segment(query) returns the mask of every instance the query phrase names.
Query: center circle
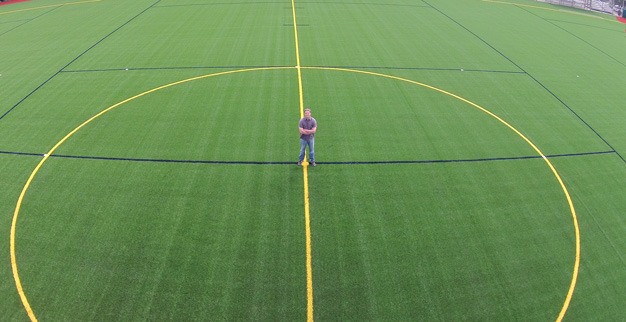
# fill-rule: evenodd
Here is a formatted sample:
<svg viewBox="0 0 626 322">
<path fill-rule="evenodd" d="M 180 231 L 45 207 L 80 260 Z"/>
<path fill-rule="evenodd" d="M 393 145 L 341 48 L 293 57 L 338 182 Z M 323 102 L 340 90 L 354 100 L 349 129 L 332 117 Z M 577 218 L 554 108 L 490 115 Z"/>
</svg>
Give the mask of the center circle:
<svg viewBox="0 0 626 322">
<path fill-rule="evenodd" d="M 221 73 L 206 75 L 166 85 L 150 91 L 145 92 L 123 102 L 117 104 L 107 109 L 102 113 L 82 124 L 78 127 L 55 146 L 42 161 L 35 171 L 33 171 L 32 179 L 34 179 L 44 162 L 49 162 L 58 151 L 63 151 L 66 155 L 68 151 L 77 152 L 80 156 L 97 155 L 102 152 L 106 156 L 109 152 L 119 148 L 121 142 L 131 137 L 135 138 L 135 144 L 131 145 L 127 152 L 134 153 L 140 152 L 137 156 L 146 158 L 144 152 L 150 153 L 156 151 L 161 154 L 147 157 L 149 158 L 155 158 L 166 159 L 172 157 L 176 157 L 180 155 L 177 151 L 189 149 L 193 152 L 194 144 L 198 143 L 190 142 L 191 146 L 184 146 L 179 150 L 174 149 L 175 145 L 179 143 L 185 145 L 185 138 L 189 137 L 190 133 L 183 133 L 179 136 L 176 134 L 185 131 L 184 126 L 178 127 L 177 121 L 185 120 L 190 121 L 200 121 L 196 119 L 195 120 L 193 115 L 186 119 L 183 115 L 178 115 L 175 117 L 183 117 L 180 119 L 169 119 L 170 123 L 159 123 L 164 121 L 157 118 L 153 119 L 154 124 L 152 124 L 154 129 L 161 129 L 166 128 L 172 131 L 165 136 L 172 141 L 165 142 L 169 144 L 163 145 L 171 148 L 171 150 L 166 149 L 162 150 L 153 148 L 156 147 L 148 145 L 146 150 L 142 151 L 135 148 L 145 146 L 155 140 L 147 139 L 143 141 L 139 139 L 142 133 L 131 133 L 135 136 L 128 136 L 129 132 L 114 133 L 110 135 L 103 136 L 102 133 L 111 132 L 107 124 L 100 125 L 99 122 L 93 122 L 97 119 L 106 114 L 110 121 L 114 121 L 110 124 L 120 124 L 117 122 L 124 122 L 125 119 L 134 119 L 134 117 L 130 117 L 125 113 L 109 113 L 112 111 L 123 105 L 133 102 L 139 99 L 149 99 L 154 104 L 161 102 L 165 99 L 175 99 L 175 97 L 168 93 L 174 86 L 182 84 L 190 83 L 195 80 L 199 80 L 216 76 L 222 76 L 226 77 L 226 75 L 238 73 L 262 71 L 259 69 L 252 69 L 248 70 L 245 70 Z M 275 106 L 288 105 L 290 104 L 283 104 L 275 102 L 276 96 L 271 94 L 267 101 L 254 105 L 250 105 L 242 104 L 245 106 L 251 106 L 258 109 L 261 106 L 268 106 L 268 109 L 264 110 L 249 110 L 243 113 L 243 116 L 239 115 L 238 117 L 252 117 L 261 118 L 259 128 L 256 133 L 261 133 L 257 141 L 251 143 L 256 143 L 257 145 L 251 144 L 244 149 L 237 151 L 233 151 L 231 155 L 225 155 L 230 158 L 225 158 L 220 161 L 225 161 L 242 160 L 246 160 L 246 158 L 258 158 L 259 150 L 253 150 L 249 147 L 259 146 L 260 142 L 266 142 L 279 136 L 271 137 L 263 137 L 263 124 L 268 124 L 268 122 L 277 120 L 275 118 L 284 118 L 283 121 L 269 124 L 284 124 L 283 132 L 292 127 L 291 122 L 294 118 L 291 114 L 290 116 L 280 115 L 281 113 L 272 114 L 269 118 L 266 114 L 270 111 L 270 107 Z M 374 97 L 361 97 L 357 100 L 364 105 L 358 106 L 351 106 L 345 107 L 344 111 L 350 111 L 352 114 L 347 117 L 338 117 L 332 120 L 323 121 L 323 117 L 318 117 L 318 121 L 320 121 L 320 129 L 324 129 L 324 124 L 334 124 L 334 126 L 327 126 L 326 130 L 330 132 L 334 130 L 333 137 L 341 137 L 342 133 L 340 128 L 341 124 L 353 120 L 358 120 L 359 111 L 358 109 L 363 107 L 370 100 Z M 357 146 L 357 148 L 364 148 L 368 149 L 368 154 L 365 156 L 383 157 L 388 157 L 391 150 L 385 150 L 386 146 L 378 146 L 383 151 L 378 154 L 373 150 L 371 146 L 364 145 L 362 146 L 358 146 L 359 137 L 349 137 L 350 132 L 349 134 L 341 138 L 344 138 L 338 142 L 332 142 L 326 137 L 320 134 L 320 141 L 326 140 L 332 144 L 328 144 L 328 146 L 335 155 L 341 155 L 345 149 L 345 146 L 341 146 L 341 142 L 349 141 L 352 144 L 347 146 Z M 407 95 L 403 88 L 418 85 L 432 90 L 434 87 L 423 86 L 424 84 L 420 85 L 419 83 L 404 79 L 400 79 L 396 77 L 386 76 L 380 76 L 383 74 L 368 73 L 357 71 L 335 70 L 342 72 L 349 72 L 346 74 L 348 78 L 361 77 L 365 74 L 370 74 L 370 76 L 379 76 L 402 81 L 402 85 L 398 85 L 398 93 Z M 447 107 L 457 108 L 459 107 L 454 105 L 459 103 L 459 96 L 449 95 L 447 94 L 452 94 L 441 90 L 435 90 L 433 94 L 445 97 L 442 100 Z M 290 144 L 289 145 L 290 140 L 284 136 L 278 135 L 286 141 L 281 141 L 285 144 L 278 144 L 282 147 L 286 146 L 288 148 L 278 148 L 274 155 L 270 155 L 270 157 L 284 157 L 289 158 L 292 149 L 289 148 Z M 104 138 L 112 143 L 111 148 L 116 148 L 109 150 L 104 150 L 102 145 L 85 146 L 84 143 L 92 141 L 97 138 L 100 139 Z M 225 120 L 229 118 L 227 110 L 222 109 L 218 106 L 206 106 L 207 109 L 215 108 L 211 111 L 216 118 Z M 289 73 L 289 69 L 283 68 L 266 68 L 265 71 L 270 70 L 277 70 L 284 69 L 284 73 L 279 73 L 287 76 L 276 77 L 273 81 L 274 86 L 279 86 L 284 83 L 282 77 L 293 77 Z M 497 118 L 487 113 L 475 113 L 478 117 L 474 120 L 469 120 L 471 124 L 471 121 L 479 122 L 484 119 L 492 121 L 497 120 L 492 124 L 497 124 L 497 122 L 501 122 L 501 119 Z M 95 136 L 90 136 L 88 131 L 84 136 L 82 131 L 81 135 L 74 137 L 74 135 L 80 131 L 83 127 L 92 129 L 99 126 L 103 126 L 103 128 L 97 129 L 100 131 L 94 131 Z M 243 119 L 235 117 L 232 123 L 228 122 L 224 122 L 223 131 L 232 130 L 232 126 L 236 126 L 236 124 L 243 122 Z M 391 137 L 395 137 L 399 133 L 406 133 L 407 128 L 402 128 L 392 129 L 391 133 L 385 133 L 381 135 L 388 135 Z M 398 161 L 411 161 L 406 157 L 411 155 L 409 154 L 405 154 L 404 151 L 398 151 L 403 153 L 396 154 L 399 158 Z M 422 112 L 431 112 L 431 116 L 434 120 L 439 116 L 441 120 L 442 113 L 438 114 L 437 111 L 429 110 L 422 110 Z M 77 146 L 72 145 L 70 150 L 63 144 L 71 139 L 73 143 L 79 143 Z M 401 113 L 393 117 L 404 125 L 403 114 Z M 303 67 L 304 69 L 308 69 L 322 71 L 319 75 L 330 72 L 321 68 L 309 68 Z M 449 131 L 451 125 L 447 125 L 440 129 L 442 135 Z M 329 90 L 341 91 L 341 88 L 336 87 L 332 88 L 326 88 L 320 86 L 321 90 Z M 509 123 L 502 123 L 507 126 L 500 127 L 507 132 L 511 130 Z M 212 118 L 208 118 L 201 121 L 206 122 L 202 124 L 207 126 L 211 124 Z M 416 145 L 409 147 L 421 152 L 428 151 L 427 149 L 419 150 L 417 143 Z M 413 98 L 407 96 L 406 100 L 416 103 L 418 101 L 413 101 L 420 98 L 412 97 Z M 202 155 L 196 155 L 190 154 L 184 159 L 194 160 L 194 157 Z M 521 137 L 517 142 L 522 146 L 525 145 L 524 141 L 525 137 Z M 245 142 L 249 137 L 238 138 L 237 143 Z M 378 111 L 381 118 L 386 114 L 384 109 L 381 108 L 382 111 Z M 448 114 L 447 116 L 452 124 L 455 119 L 452 115 Z M 227 96 L 221 96 L 220 100 L 228 101 L 229 97 Z M 89 149 L 100 149 L 99 153 L 92 154 L 88 152 L 98 152 Z M 217 90 L 215 95 L 229 95 L 218 91 Z M 138 108 L 136 111 L 128 108 L 128 112 L 141 112 Z M 398 145 L 390 144 L 388 145 L 397 150 Z M 324 113 L 320 113 L 324 108 L 320 108 L 317 110 L 320 115 L 324 115 Z M 467 119 L 458 119 L 455 120 L 459 122 L 468 121 Z M 219 137 L 223 137 L 223 135 L 216 135 L 214 140 L 219 140 Z M 121 153 L 122 156 L 126 155 L 126 158 L 131 158 L 135 156 L 129 156 L 124 153 Z M 410 109 L 405 109 L 403 113 L 410 113 Z M 202 153 L 211 153 L 211 150 L 206 150 Z M 552 169 L 550 162 L 546 159 L 544 159 Z M 465 105 L 466 101 L 461 100 L 461 105 Z M 16 219 L 20 211 L 16 211 L 15 217 Z M 575 213 L 572 207 L 572 214 L 575 219 Z M 366 161 L 372 159 L 364 159 L 362 160 L 355 160 L 358 161 Z M 567 197 L 569 199 L 566 188 L 564 190 Z M 218 154 L 225 151 L 217 151 L 214 152 Z M 197 129 L 208 129 L 202 126 Z M 240 74 L 240 76 L 248 75 L 248 73 Z M 454 153 L 454 149 L 450 149 L 450 153 Z M 163 229 L 163 227 L 155 227 L 155 229 Z M 239 90 L 246 90 L 246 87 L 243 87 Z M 133 126 L 129 126 L 128 129 L 132 130 Z M 243 102 L 252 104 L 254 100 L 249 102 Z M 294 108 L 293 115 L 297 115 Z M 526 147 L 526 151 L 533 150 Z M 387 160 L 379 159 L 379 161 L 389 161 Z M 554 172 L 554 173 L 558 178 L 558 173 Z M 26 190 L 30 187 L 26 186 L 24 190 Z M 519 130 L 514 132 L 520 134 Z M 224 143 L 216 142 L 218 145 Z M 321 145 L 321 143 L 318 147 L 318 152 Z M 236 94 L 232 94 L 234 99 Z M 317 89 L 313 89 L 311 91 L 313 92 Z M 257 114 L 249 115 L 255 112 Z M 575 278 L 572 284 L 575 284 Z M 363 132 L 365 136 L 367 132 Z M 160 144 L 164 142 L 156 142 Z M 171 152 L 171 156 L 167 154 Z M 114 182 L 110 182 L 110 184 L 114 184 Z M 22 205 L 18 204 L 18 208 Z M 314 230 L 312 234 L 316 234 Z M 315 78 L 315 75 L 310 76 Z M 306 77 L 305 81 L 309 80 Z M 412 108 L 416 107 L 413 104 Z M 422 134 L 427 134 L 427 131 Z M 515 138 L 515 135 L 510 137 Z M 315 199 L 312 203 L 315 204 Z M 115 134 L 119 136 L 114 137 Z M 331 108 L 327 111 L 330 112 Z M 232 86 L 232 83 L 228 84 Z M 289 92 L 289 89 L 285 90 Z M 422 96 L 425 93 L 421 93 Z M 312 95 L 314 98 L 316 95 Z M 323 134 L 323 131 L 319 132 Z M 293 148 L 297 150 L 297 147 Z M 17 272 L 13 273 L 17 275 Z M 362 109 L 360 112 L 363 113 Z M 224 156 L 223 152 L 221 155 Z M 290 87 L 287 86 L 283 88 Z M 315 257 L 313 259 L 315 262 Z M 35 184 L 36 180 L 34 180 Z M 440 95 L 445 94 L 447 95 Z"/>
</svg>

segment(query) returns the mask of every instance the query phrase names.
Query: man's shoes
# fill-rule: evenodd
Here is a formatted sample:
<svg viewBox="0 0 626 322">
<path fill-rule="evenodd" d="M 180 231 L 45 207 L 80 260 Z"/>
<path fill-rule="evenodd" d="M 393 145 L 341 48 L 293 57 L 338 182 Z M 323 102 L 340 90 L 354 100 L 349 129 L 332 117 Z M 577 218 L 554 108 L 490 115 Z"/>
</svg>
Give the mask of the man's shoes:
<svg viewBox="0 0 626 322">
<path fill-rule="evenodd" d="M 314 167 L 316 166 L 316 162 L 309 162 L 309 166 L 310 165 Z M 298 161 L 297 165 L 300 166 L 302 166 L 303 162 L 304 161 Z"/>
</svg>

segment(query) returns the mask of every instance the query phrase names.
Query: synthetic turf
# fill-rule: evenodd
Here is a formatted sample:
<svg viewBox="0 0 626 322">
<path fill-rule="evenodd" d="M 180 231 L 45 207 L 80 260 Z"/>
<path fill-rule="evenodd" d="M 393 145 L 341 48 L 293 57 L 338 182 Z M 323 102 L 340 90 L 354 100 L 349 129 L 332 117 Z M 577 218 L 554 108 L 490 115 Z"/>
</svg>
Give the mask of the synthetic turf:
<svg viewBox="0 0 626 322">
<path fill-rule="evenodd" d="M 445 90 L 499 115 L 539 147 L 556 167 L 571 195 L 580 222 L 582 246 L 580 273 L 566 320 L 617 320 L 626 315 L 622 248 L 626 250 L 626 161 L 623 94 L 625 55 L 623 26 L 600 14 L 547 10 L 555 7 L 532 1 L 519 1 L 525 6 L 474 0 L 451 2 L 395 0 L 386 2 L 332 1 L 296 1 L 304 100 L 320 124 L 316 142 L 318 166 L 308 168 L 315 320 L 554 320 L 563 306 L 574 269 L 575 232 L 566 197 L 545 161 L 517 133 L 465 101 L 398 79 L 403 78 Z M 8 261 L 11 220 L 20 191 L 40 159 L 67 134 L 98 112 L 145 92 L 96 119 L 67 139 L 41 167 L 25 196 L 16 229 L 16 259 L 25 294 L 40 320 L 304 320 L 307 313 L 303 171 L 297 165 L 299 98 L 292 11 L 289 1 L 240 2 L 179 0 L 100 1 L 65 7 L 53 0 L 41 0 L 20 4 L 33 10 L 0 14 L 0 174 L 1 252 Z M 26 320 L 9 264 L 0 266 L 0 320 Z M 204 78 L 150 92 L 158 87 L 194 77 L 262 67 L 279 67 Z"/>
</svg>

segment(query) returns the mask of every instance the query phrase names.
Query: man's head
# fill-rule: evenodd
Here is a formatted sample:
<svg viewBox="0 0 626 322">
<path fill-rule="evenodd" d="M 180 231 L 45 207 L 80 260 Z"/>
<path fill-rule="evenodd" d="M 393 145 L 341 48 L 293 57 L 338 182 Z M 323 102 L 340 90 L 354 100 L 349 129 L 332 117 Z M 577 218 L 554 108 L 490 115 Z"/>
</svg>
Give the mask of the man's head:
<svg viewBox="0 0 626 322">
<path fill-rule="evenodd" d="M 304 116 L 306 119 L 310 119 L 311 117 L 311 110 L 309 108 L 305 108 L 307 109 L 304 109 Z"/>
</svg>

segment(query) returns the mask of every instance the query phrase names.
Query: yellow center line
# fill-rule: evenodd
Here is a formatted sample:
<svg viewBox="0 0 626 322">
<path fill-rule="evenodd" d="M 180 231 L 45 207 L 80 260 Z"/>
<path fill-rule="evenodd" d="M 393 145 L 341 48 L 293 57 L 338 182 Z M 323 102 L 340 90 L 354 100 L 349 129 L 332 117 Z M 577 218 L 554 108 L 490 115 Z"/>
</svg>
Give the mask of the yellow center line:
<svg viewBox="0 0 626 322">
<path fill-rule="evenodd" d="M 292 0 L 292 12 L 294 31 L 295 46 L 296 56 L 296 67 L 298 75 L 299 100 L 300 112 L 301 119 L 304 115 L 304 102 L 303 93 L 302 78 L 300 62 L 299 41 L 297 27 L 297 23 L 295 5 L 295 0 Z"/>
<path fill-rule="evenodd" d="M 44 6 L 30 8 L 14 10 L 13 11 L 1 12 L 0 15 L 8 14 L 13 13 L 27 11 L 42 9 L 61 6 L 74 5 L 87 3 L 98 2 L 102 0 L 87 0 L 85 1 L 73 2 L 57 4 Z"/>
<path fill-rule="evenodd" d="M 312 264 L 311 238 L 310 217 L 309 189 L 308 180 L 308 160 L 305 160 L 302 164 L 303 173 L 305 225 L 306 255 L 306 274 L 307 296 L 307 321 L 311 322 L 314 320 L 313 315 L 313 287 Z M 304 116 L 304 101 L 301 69 L 299 45 L 296 14 L 295 4 L 295 0 L 292 0 L 292 13 L 294 30 L 294 34 L 296 57 L 296 66 L 298 77 L 300 119 Z"/>
<path fill-rule="evenodd" d="M 313 291 L 312 268 L 311 243 L 310 213 L 309 199 L 308 178 L 308 166 L 303 164 L 304 192 L 305 224 L 306 252 L 306 256 L 307 298 L 307 321 L 313 322 Z"/>
</svg>

